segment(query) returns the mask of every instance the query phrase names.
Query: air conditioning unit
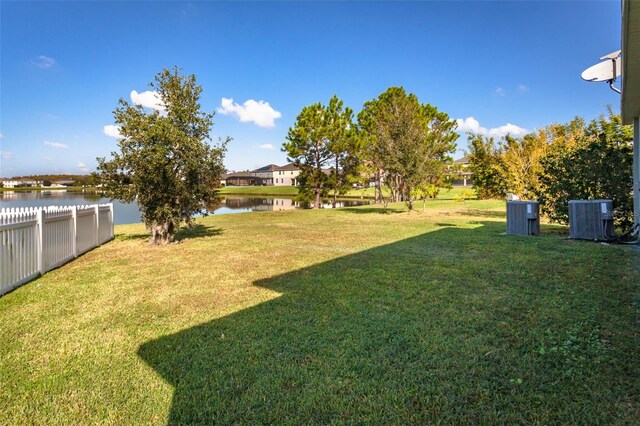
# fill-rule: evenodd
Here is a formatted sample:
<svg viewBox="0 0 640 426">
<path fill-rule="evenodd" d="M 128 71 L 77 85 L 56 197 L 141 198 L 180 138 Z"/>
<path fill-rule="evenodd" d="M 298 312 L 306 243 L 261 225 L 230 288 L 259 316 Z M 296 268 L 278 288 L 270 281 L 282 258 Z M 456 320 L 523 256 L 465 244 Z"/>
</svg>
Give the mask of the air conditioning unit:
<svg viewBox="0 0 640 426">
<path fill-rule="evenodd" d="M 569 213 L 570 238 L 575 239 L 602 240 L 607 240 L 615 236 L 615 232 L 612 213 L 613 209 L 613 205 L 612 200 L 569 200 Z"/>
<path fill-rule="evenodd" d="M 539 203 L 536 201 L 507 201 L 507 234 L 512 235 L 539 235 L 540 231 L 539 212 Z"/>
</svg>

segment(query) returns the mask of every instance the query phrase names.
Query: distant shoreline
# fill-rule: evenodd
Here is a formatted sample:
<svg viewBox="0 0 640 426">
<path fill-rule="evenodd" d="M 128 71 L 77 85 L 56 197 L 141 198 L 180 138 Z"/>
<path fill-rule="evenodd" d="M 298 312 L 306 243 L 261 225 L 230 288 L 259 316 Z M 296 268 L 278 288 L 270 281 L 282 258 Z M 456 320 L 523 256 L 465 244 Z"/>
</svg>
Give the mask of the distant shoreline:
<svg viewBox="0 0 640 426">
<path fill-rule="evenodd" d="M 73 191 L 99 192 L 102 190 L 100 188 L 92 187 L 70 186 L 72 187 L 30 187 L 8 188 L 0 188 L 0 192 L 18 192 L 41 191 L 58 191 L 62 190 Z"/>
</svg>

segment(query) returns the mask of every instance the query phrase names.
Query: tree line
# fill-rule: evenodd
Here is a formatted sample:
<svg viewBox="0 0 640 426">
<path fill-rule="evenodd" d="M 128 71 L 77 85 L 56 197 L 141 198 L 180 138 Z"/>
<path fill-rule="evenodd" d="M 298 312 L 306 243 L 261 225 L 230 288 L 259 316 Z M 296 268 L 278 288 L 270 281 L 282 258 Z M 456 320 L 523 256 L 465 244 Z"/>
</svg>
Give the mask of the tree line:
<svg viewBox="0 0 640 426">
<path fill-rule="evenodd" d="M 415 94 L 407 93 L 402 87 L 390 87 L 376 98 L 366 102 L 357 116 L 335 94 L 326 105 L 319 102 L 303 107 L 281 148 L 299 169 L 300 194 L 318 208 L 323 197 L 331 196 L 334 200 L 356 185 L 367 186 L 374 182 L 376 202 L 384 203 L 403 201 L 413 210 L 415 201 L 433 197 L 456 173 L 451 156 L 456 147 L 456 122 L 433 105 L 420 102 Z M 119 126 L 118 152 L 112 152 L 110 159 L 98 158 L 98 170 L 96 174 L 108 196 L 126 202 L 137 201 L 144 221 L 151 234 L 151 244 L 171 243 L 182 221 L 191 227 L 195 213 L 206 213 L 208 205 L 216 201 L 221 174 L 225 172 L 223 162 L 229 137 L 211 145 L 212 114 L 202 111 L 199 101 L 202 90 L 194 75 L 181 75 L 178 67 L 161 71 L 150 85 L 162 101 L 163 112 L 149 110 L 121 99 L 114 111 L 115 124 Z M 555 221 L 567 221 L 567 203 L 569 199 L 609 198 L 614 200 L 616 221 L 621 225 L 629 224 L 632 218 L 631 182 L 632 156 L 632 132 L 630 126 L 622 126 L 620 116 L 610 113 L 588 123 L 579 117 L 566 124 L 555 124 L 519 138 L 508 135 L 498 140 L 481 135 L 469 135 L 469 160 L 475 188 L 480 198 L 503 197 L 507 191 L 525 198 L 541 200 L 544 211 Z"/>
<path fill-rule="evenodd" d="M 507 136 L 498 140 L 486 136 L 469 134 L 469 167 L 473 175 L 473 185 L 479 198 L 503 198 L 508 191 L 522 198 L 540 201 L 542 210 L 552 220 L 559 223 L 568 223 L 568 201 L 574 199 L 612 199 L 614 204 L 614 219 L 617 225 L 627 227 L 633 223 L 632 175 L 633 159 L 633 131 L 631 126 L 622 125 L 621 117 L 608 108 L 607 114 L 588 122 L 578 116 L 566 124 L 551 124 L 542 129 L 519 138 Z"/>
<path fill-rule="evenodd" d="M 456 122 L 445 113 L 427 103 L 422 104 L 414 94 L 408 93 L 401 87 L 390 87 L 376 98 L 366 102 L 357 117 L 335 94 L 326 105 L 318 102 L 303 108 L 288 133 L 282 149 L 293 163 L 299 168 L 300 196 L 312 202 L 314 208 L 318 208 L 322 197 L 332 196 L 334 201 L 356 184 L 367 186 L 371 180 L 375 183 L 375 200 L 384 204 L 385 209 L 389 202 L 405 201 L 411 211 L 416 200 L 437 195 L 438 188 L 444 184 L 449 172 L 450 156 L 456 149 Z"/>
<path fill-rule="evenodd" d="M 313 207 L 319 208 L 321 199 L 330 195 L 334 200 L 356 184 L 367 185 L 372 178 L 375 182 L 376 198 L 386 206 L 389 201 L 406 201 L 411 210 L 415 200 L 435 196 L 445 177 L 457 139 L 456 122 L 430 104 L 420 103 L 415 95 L 408 93 L 401 87 L 391 87 L 375 99 L 366 102 L 358 116 L 337 97 L 333 96 L 326 105 L 318 102 L 304 107 L 288 132 L 282 149 L 299 168 L 300 195 L 313 202 Z M 232 138 L 221 139 L 217 145 L 211 145 L 212 114 L 201 111 L 199 100 L 202 90 L 194 75 L 181 75 L 178 67 L 162 70 L 150 85 L 162 102 L 164 113 L 149 110 L 121 99 L 114 111 L 115 124 L 119 127 L 118 151 L 111 152 L 111 158 L 98 158 L 98 176 L 107 195 L 125 202 L 137 201 L 144 221 L 151 234 L 151 244 L 170 243 L 181 223 L 192 226 L 194 213 L 205 212 L 207 205 L 215 202 L 227 144 Z"/>
</svg>

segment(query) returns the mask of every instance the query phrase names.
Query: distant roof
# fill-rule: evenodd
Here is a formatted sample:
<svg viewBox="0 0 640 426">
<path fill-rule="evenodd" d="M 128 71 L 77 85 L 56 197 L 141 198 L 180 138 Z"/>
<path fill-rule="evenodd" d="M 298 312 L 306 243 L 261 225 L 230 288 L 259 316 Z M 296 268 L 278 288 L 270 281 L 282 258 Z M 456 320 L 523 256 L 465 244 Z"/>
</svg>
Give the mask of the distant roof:
<svg viewBox="0 0 640 426">
<path fill-rule="evenodd" d="M 231 173 L 225 174 L 221 176 L 222 179 L 226 179 L 230 177 L 239 177 L 256 178 L 255 176 L 250 173 L 252 172 L 235 172 Z"/>
<path fill-rule="evenodd" d="M 252 171 L 254 173 L 268 172 L 273 171 L 279 169 L 279 166 L 278 166 L 274 164 L 269 164 L 271 165 L 264 166 L 259 168 Z"/>
<path fill-rule="evenodd" d="M 458 159 L 454 161 L 454 164 L 468 164 L 469 162 L 467 156 L 465 156 L 463 157 Z"/>
<path fill-rule="evenodd" d="M 289 170 L 294 171 L 296 171 L 300 169 L 292 163 L 290 163 L 284 166 L 278 167 L 277 166 L 275 170 L 284 171 L 284 170 L 289 171 Z"/>
</svg>

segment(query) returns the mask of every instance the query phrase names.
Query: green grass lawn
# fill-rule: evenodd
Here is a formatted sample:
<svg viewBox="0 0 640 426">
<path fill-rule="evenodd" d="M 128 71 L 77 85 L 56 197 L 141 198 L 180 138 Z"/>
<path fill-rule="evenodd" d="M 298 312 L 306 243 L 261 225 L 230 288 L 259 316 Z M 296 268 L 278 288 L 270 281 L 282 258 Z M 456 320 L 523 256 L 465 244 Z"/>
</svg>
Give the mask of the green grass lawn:
<svg viewBox="0 0 640 426">
<path fill-rule="evenodd" d="M 202 218 L 193 231 L 180 233 L 180 244 L 149 248 L 143 225 L 117 226 L 115 240 L 0 298 L 0 424 L 172 424 L 191 423 L 298 424 L 553 423 L 634 424 L 640 416 L 640 253 L 636 248 L 567 240 L 564 228 L 545 225 L 541 237 L 504 237 L 504 202 L 469 201 L 465 204 L 444 200 L 429 203 L 426 212 L 406 213 L 402 204 L 393 205 L 392 213 L 382 214 L 376 205 L 332 210 L 250 213 Z"/>
<path fill-rule="evenodd" d="M 298 193 L 298 188 L 290 186 L 228 186 L 220 188 L 219 193 L 222 195 L 247 195 L 270 196 L 296 196 Z"/>
<path fill-rule="evenodd" d="M 298 188 L 289 186 L 228 186 L 220 189 L 219 193 L 222 195 L 250 195 L 273 196 L 294 196 L 298 194 Z M 453 200 L 465 190 L 468 190 L 475 194 L 471 187 L 461 187 L 457 186 L 450 189 L 441 189 L 437 199 L 446 200 Z M 364 189 L 356 189 L 349 191 L 344 195 L 339 198 L 374 198 L 375 195 L 374 188 L 366 188 Z"/>
<path fill-rule="evenodd" d="M 451 188 L 441 188 L 435 200 L 453 200 L 457 197 L 461 195 L 464 191 L 468 191 L 473 196 L 470 198 L 475 198 L 475 192 L 471 186 L 465 187 L 459 186 L 455 186 Z M 349 191 L 346 195 L 347 197 L 366 198 L 375 198 L 375 188 L 370 187 L 368 188 L 360 189 L 356 189 Z M 419 200 L 417 204 L 422 204 Z M 385 193 L 389 193 L 386 190 Z"/>
</svg>

